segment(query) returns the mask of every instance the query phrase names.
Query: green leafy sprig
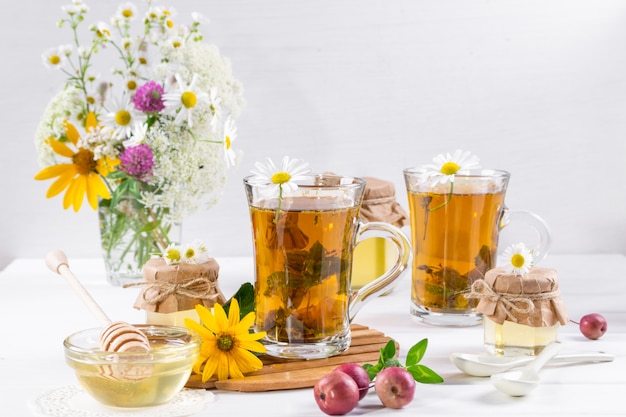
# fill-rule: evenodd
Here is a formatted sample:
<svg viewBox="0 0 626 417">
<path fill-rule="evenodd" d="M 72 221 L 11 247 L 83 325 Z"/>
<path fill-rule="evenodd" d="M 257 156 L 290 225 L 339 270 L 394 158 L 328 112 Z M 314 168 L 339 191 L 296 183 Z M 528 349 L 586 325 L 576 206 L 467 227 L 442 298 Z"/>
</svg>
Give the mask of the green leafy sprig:
<svg viewBox="0 0 626 417">
<path fill-rule="evenodd" d="M 230 307 L 231 302 L 233 298 L 237 299 L 240 309 L 240 318 L 244 317 L 249 313 L 254 311 L 255 304 L 254 295 L 254 288 L 252 284 L 247 282 L 240 286 L 240 287 L 232 297 L 222 306 L 226 314 L 228 315 Z"/>
<path fill-rule="evenodd" d="M 407 354 L 405 366 L 396 358 L 396 346 L 394 340 L 390 340 L 384 347 L 380 349 L 380 356 L 377 364 L 367 364 L 363 365 L 369 376 L 372 382 L 378 373 L 386 368 L 393 367 L 399 367 L 409 371 L 416 381 L 425 384 L 434 384 L 444 382 L 443 378 L 433 370 L 424 365 L 419 364 L 426 351 L 428 343 L 428 339 L 423 339 L 410 348 Z"/>
</svg>

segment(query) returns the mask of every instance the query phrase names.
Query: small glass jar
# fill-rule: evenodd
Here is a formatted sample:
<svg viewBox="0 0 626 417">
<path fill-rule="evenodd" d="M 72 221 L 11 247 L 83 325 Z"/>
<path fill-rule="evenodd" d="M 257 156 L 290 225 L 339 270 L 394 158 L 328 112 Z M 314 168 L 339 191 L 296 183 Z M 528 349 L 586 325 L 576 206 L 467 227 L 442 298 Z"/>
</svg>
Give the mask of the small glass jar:
<svg viewBox="0 0 626 417">
<path fill-rule="evenodd" d="M 219 266 L 215 260 L 211 258 L 206 262 L 201 264 L 167 264 L 163 258 L 155 258 L 148 261 L 143 269 L 144 281 L 140 284 L 144 286 L 143 290 L 137 298 L 134 307 L 146 311 L 146 324 L 153 324 L 185 327 L 184 321 L 187 317 L 199 323 L 199 318 L 194 306 L 201 304 L 210 309 L 216 303 L 224 304 L 226 300 L 218 285 Z"/>
<path fill-rule="evenodd" d="M 565 306 L 560 298 L 557 272 L 553 269 L 541 268 L 531 268 L 529 272 L 523 276 L 507 274 L 502 267 L 487 271 L 484 279 L 474 283 L 472 288 L 474 293 L 479 293 L 480 301 L 476 310 L 484 314 L 484 343 L 487 350 L 494 355 L 504 356 L 537 355 L 546 345 L 558 339 L 558 325 L 565 325 L 568 320 Z"/>
</svg>

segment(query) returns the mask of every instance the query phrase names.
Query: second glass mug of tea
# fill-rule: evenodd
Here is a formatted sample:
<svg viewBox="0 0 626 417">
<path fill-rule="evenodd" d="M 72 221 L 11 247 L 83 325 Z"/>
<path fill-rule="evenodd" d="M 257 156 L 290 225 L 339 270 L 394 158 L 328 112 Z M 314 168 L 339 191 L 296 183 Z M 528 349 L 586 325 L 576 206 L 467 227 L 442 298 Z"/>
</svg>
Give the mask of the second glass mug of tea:
<svg viewBox="0 0 626 417">
<path fill-rule="evenodd" d="M 412 270 L 411 301 L 410 313 L 417 319 L 429 324 L 447 326 L 468 326 L 482 323 L 482 315 L 474 310 L 478 300 L 465 297 L 473 282 L 484 277 L 486 271 L 495 267 L 499 233 L 509 222 L 526 226 L 536 231 L 538 242 L 533 250 L 535 262 L 539 262 L 546 256 L 550 243 L 550 233 L 547 224 L 533 212 L 509 210 L 505 205 L 504 199 L 510 176 L 506 171 L 481 169 L 461 171 L 454 176 L 454 185 L 429 181 L 428 172 L 421 168 L 408 168 L 403 171 L 408 195 L 411 224 L 411 240 L 413 253 Z"/>
<path fill-rule="evenodd" d="M 263 342 L 269 355 L 284 358 L 307 359 L 324 358 L 342 353 L 351 345 L 350 323 L 364 303 L 387 290 L 408 266 L 411 250 L 409 241 L 399 229 L 387 223 L 375 222 L 363 223 L 359 221 L 359 212 L 365 185 L 365 180 L 352 177 L 310 174 L 297 181 L 298 188 L 281 196 L 265 197 L 262 186 L 253 184 L 252 176 L 244 179 L 250 213 L 254 247 L 255 271 L 255 330 L 267 332 Z M 377 279 L 356 291 L 351 290 L 351 276 L 354 248 L 358 242 L 370 237 L 382 237 L 392 242 L 397 249 L 397 258 L 392 267 Z"/>
</svg>

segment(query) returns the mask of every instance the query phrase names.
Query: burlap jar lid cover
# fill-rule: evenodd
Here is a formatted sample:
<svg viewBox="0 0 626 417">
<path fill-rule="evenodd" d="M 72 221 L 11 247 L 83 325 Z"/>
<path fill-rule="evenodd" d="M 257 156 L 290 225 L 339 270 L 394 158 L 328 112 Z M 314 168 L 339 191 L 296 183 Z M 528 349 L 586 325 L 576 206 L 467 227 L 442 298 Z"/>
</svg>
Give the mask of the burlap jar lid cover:
<svg viewBox="0 0 626 417">
<path fill-rule="evenodd" d="M 154 258 L 149 260 L 143 268 L 144 282 L 130 285 L 140 285 L 145 286 L 135 301 L 134 307 L 152 312 L 165 313 L 194 309 L 197 304 L 201 304 L 208 308 L 212 307 L 215 303 L 224 304 L 226 300 L 218 285 L 219 264 L 211 257 L 205 264 L 174 264 L 168 265 L 163 258 Z"/>
<path fill-rule="evenodd" d="M 363 177 L 366 183 L 362 205 L 361 204 L 360 216 L 362 220 L 369 222 L 377 221 L 389 223 L 401 227 L 405 225 L 407 220 L 407 214 L 400 204 L 396 200 L 394 183 L 380 179 L 371 177 Z"/>
<path fill-rule="evenodd" d="M 523 276 L 506 274 L 503 268 L 497 268 L 487 271 L 484 280 L 474 281 L 470 298 L 480 298 L 477 310 L 496 323 L 501 324 L 506 320 L 534 327 L 549 327 L 559 323 L 564 326 L 568 321 L 567 312 L 559 294 L 558 276 L 556 270 L 536 267 Z"/>
</svg>

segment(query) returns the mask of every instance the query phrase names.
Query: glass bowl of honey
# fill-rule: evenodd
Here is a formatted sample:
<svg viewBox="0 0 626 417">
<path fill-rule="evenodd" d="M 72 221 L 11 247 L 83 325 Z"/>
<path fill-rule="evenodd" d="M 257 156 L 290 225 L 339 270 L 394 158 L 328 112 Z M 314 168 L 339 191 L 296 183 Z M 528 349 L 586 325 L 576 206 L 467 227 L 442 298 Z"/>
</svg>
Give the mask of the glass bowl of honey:
<svg viewBox="0 0 626 417">
<path fill-rule="evenodd" d="M 110 352 L 101 350 L 99 346 L 99 338 L 102 328 L 95 328 L 79 331 L 67 337 L 64 341 L 64 349 L 66 362 L 74 371 L 81 386 L 89 395 L 102 404 L 114 407 L 132 408 L 156 406 L 168 402 L 184 387 L 191 373 L 200 351 L 201 338 L 194 332 L 183 327 L 163 325 L 134 325 L 147 336 L 150 344 L 150 350 L 146 352 Z"/>
</svg>

